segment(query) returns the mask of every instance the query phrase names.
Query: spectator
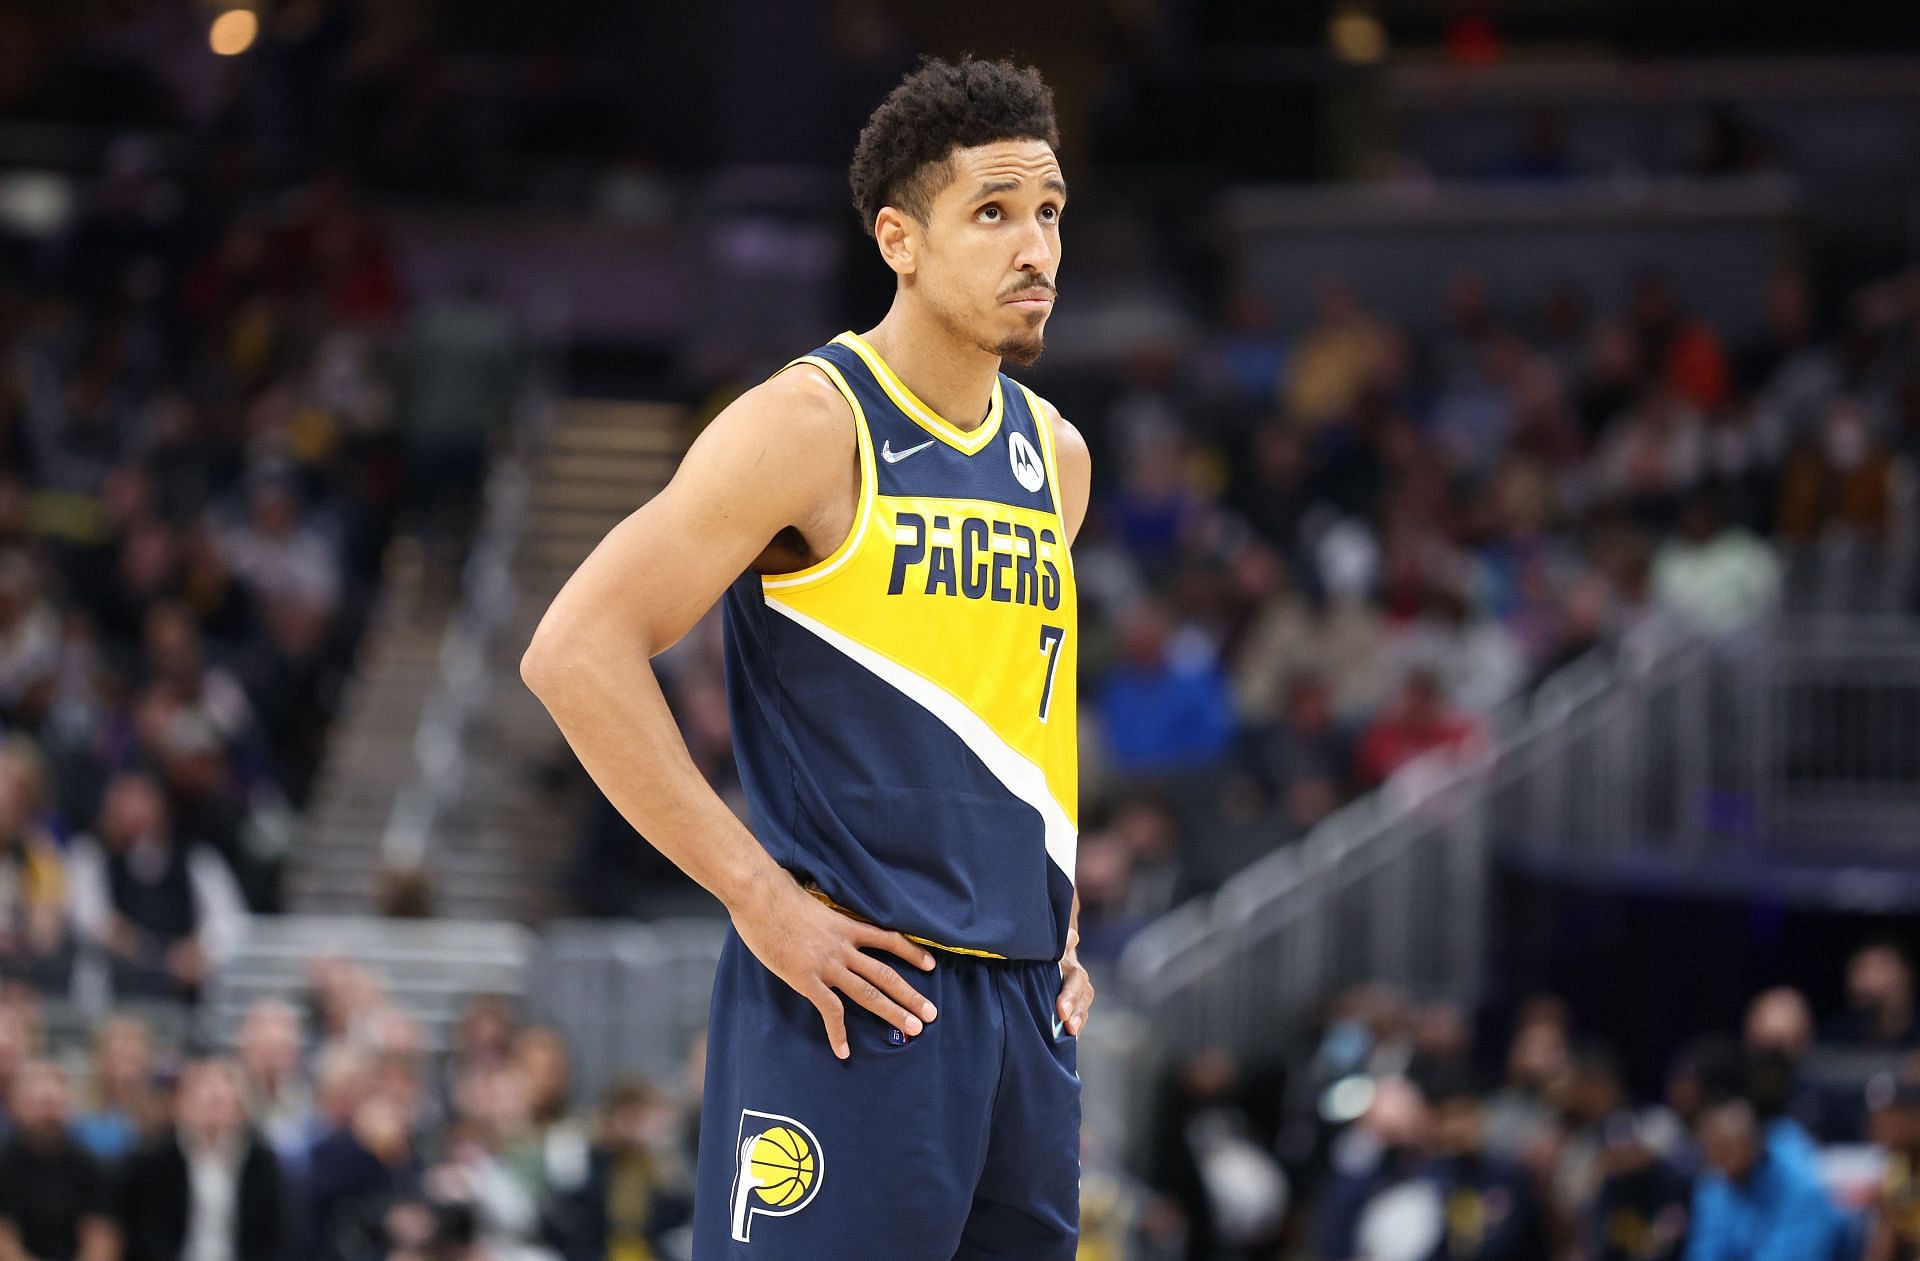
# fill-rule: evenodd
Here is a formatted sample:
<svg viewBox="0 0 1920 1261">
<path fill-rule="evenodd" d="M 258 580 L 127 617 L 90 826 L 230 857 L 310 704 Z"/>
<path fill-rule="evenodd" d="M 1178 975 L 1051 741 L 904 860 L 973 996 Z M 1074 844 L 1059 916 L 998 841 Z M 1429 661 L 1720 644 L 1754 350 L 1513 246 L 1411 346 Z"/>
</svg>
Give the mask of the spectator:
<svg viewBox="0 0 1920 1261">
<path fill-rule="evenodd" d="M 1698 1137 L 1708 1164 L 1694 1192 L 1692 1226 L 1685 1261 L 1827 1261 L 1838 1258 L 1846 1237 L 1841 1219 L 1811 1170 L 1781 1158 L 1767 1145 L 1752 1104 L 1738 1099 L 1709 1106 L 1698 1122 Z"/>
<path fill-rule="evenodd" d="M 1546 1009 L 1537 1009 L 1519 1022 L 1508 1051 L 1504 1082 L 1491 1096 L 1486 1124 L 1488 1150 L 1509 1159 L 1520 1159 L 1536 1148 L 1555 1123 L 1554 1111 L 1547 1096 L 1563 1082 L 1571 1069 L 1571 1053 L 1564 1014 Z"/>
<path fill-rule="evenodd" d="M 1394 643 L 1390 668 L 1405 672 L 1424 665 L 1453 704 L 1472 715 L 1490 714 L 1517 690 L 1525 678 L 1525 660 L 1519 643 L 1498 620 L 1481 614 L 1466 589 L 1464 573 L 1428 580 L 1420 616 Z"/>
<path fill-rule="evenodd" d="M 641 1079 L 618 1082 L 609 1093 L 599 1138 L 594 1146 L 589 1179 L 577 1191 L 560 1195 L 548 1214 L 548 1237 L 567 1261 L 593 1261 L 605 1257 L 644 1258 L 662 1253 L 665 1233 L 689 1220 L 692 1209 L 692 1169 L 678 1145 L 679 1118 L 670 1098 Z"/>
<path fill-rule="evenodd" d="M 1322 650 L 1319 640 L 1319 619 L 1309 600 L 1291 583 L 1286 561 L 1278 550 L 1263 543 L 1250 543 L 1238 550 L 1232 566 L 1236 595 L 1243 601 L 1244 621 L 1231 675 L 1238 721 L 1255 729 L 1273 721 L 1282 708 L 1289 688 L 1301 675 L 1317 671 Z"/>
<path fill-rule="evenodd" d="M 1814 432 L 1827 404 L 1842 388 L 1841 366 L 1831 348 L 1817 341 L 1812 291 L 1803 273 L 1782 269 L 1769 280 L 1765 306 L 1765 333 L 1743 354 L 1738 373 L 1741 384 L 1752 393 L 1757 427 L 1765 434 L 1770 452 L 1776 459 L 1784 446 Z"/>
<path fill-rule="evenodd" d="M 1128 912 L 1134 859 L 1126 844 L 1108 828 L 1084 829 L 1080 834 L 1075 875 L 1076 892 L 1080 899 L 1079 952 L 1084 959 L 1115 963 L 1129 940 L 1144 924 L 1143 918 Z"/>
<path fill-rule="evenodd" d="M 344 1126 L 335 1129 L 315 1143 L 309 1157 L 307 1175 L 307 1206 L 311 1217 L 310 1236 L 320 1261 L 352 1261 L 362 1255 L 367 1241 L 376 1236 L 386 1212 L 398 1201 L 418 1192 L 424 1167 L 413 1137 L 415 1101 L 388 1090 L 378 1090 L 345 1102 L 348 1120 Z"/>
<path fill-rule="evenodd" d="M 1523 1170 L 1488 1154 L 1484 1144 L 1484 1103 L 1463 1077 L 1443 1082 L 1433 1094 L 1433 1135 L 1436 1157 L 1430 1170 L 1444 1204 L 1445 1235 L 1433 1261 L 1546 1261 L 1549 1254 L 1544 1218 L 1537 1198 Z"/>
<path fill-rule="evenodd" d="M 1210 654 L 1196 648 L 1177 656 L 1170 642 L 1172 630 L 1165 609 L 1155 602 L 1139 606 L 1126 621 L 1124 662 L 1114 673 L 1100 698 L 1099 712 L 1115 770 L 1125 773 L 1164 772 L 1213 764 L 1226 752 L 1233 730 L 1233 711 L 1226 681 Z"/>
<path fill-rule="evenodd" d="M 1360 1121 L 1343 1134 L 1332 1156 L 1333 1170 L 1323 1188 L 1315 1231 L 1320 1261 L 1360 1261 L 1380 1250 L 1402 1257 L 1429 1256 L 1446 1238 L 1445 1208 L 1435 1185 L 1425 1175 L 1425 1150 L 1431 1135 L 1431 1112 L 1417 1087 L 1397 1077 L 1378 1079 L 1370 1105 Z M 1392 1209 L 1380 1211 L 1391 1199 Z"/>
<path fill-rule="evenodd" d="M 1628 1112 L 1611 1115 L 1604 1125 L 1601 1154 L 1602 1183 L 1587 1216 L 1587 1255 L 1594 1261 L 1679 1261 L 1687 1238 L 1690 1192 L 1688 1181 L 1657 1150 L 1644 1133 L 1640 1120 Z"/>
<path fill-rule="evenodd" d="M 540 1209 L 547 1192 L 542 1144 L 534 1122 L 531 1083 L 518 1062 L 471 1070 L 455 1088 L 455 1113 L 441 1167 L 429 1172 L 429 1180 L 444 1180 L 459 1186 L 462 1199 L 472 1206 L 480 1238 L 500 1247 L 513 1248 L 532 1242 L 540 1228 Z M 574 1189 L 587 1173 L 583 1166 L 565 1188 Z"/>
<path fill-rule="evenodd" d="M 10 1101 L 13 1087 L 22 1066 L 26 1061 L 31 1049 L 25 1022 L 12 1005 L 0 1001 L 0 1101 Z M 0 1141 L 4 1141 L 13 1131 L 13 1121 L 8 1109 L 0 1108 Z"/>
<path fill-rule="evenodd" d="M 1242 547 L 1234 562 L 1235 583 L 1251 605 L 1244 630 L 1235 648 L 1232 675 L 1236 707 L 1243 724 L 1256 730 L 1278 718 L 1293 683 L 1303 675 L 1318 675 L 1332 690 L 1331 701 L 1343 722 L 1350 721 L 1377 702 L 1385 638 L 1379 614 L 1368 599 L 1366 561 L 1348 554 L 1320 579 L 1326 591 L 1319 608 L 1294 583 L 1282 554 L 1261 544 Z M 1348 542 L 1368 550 L 1372 541 L 1359 542 L 1350 531 L 1329 531 L 1329 537 L 1344 535 L 1348 543 L 1334 543 L 1329 551 L 1349 554 Z"/>
<path fill-rule="evenodd" d="M 72 1126 L 76 1139 L 107 1167 L 114 1168 L 140 1145 L 156 1118 L 151 1084 L 152 1066 L 151 1034 L 145 1022 L 131 1016 L 116 1016 L 103 1021 L 94 1033 L 93 1107 Z"/>
<path fill-rule="evenodd" d="M 1859 947 L 1849 959 L 1846 971 L 1847 1010 L 1829 1021 L 1821 1031 L 1821 1040 L 1830 1046 L 1903 1052 L 1920 1046 L 1920 1020 L 1916 1017 L 1913 969 L 1903 946 L 1892 938 L 1879 938 Z"/>
<path fill-rule="evenodd" d="M 170 1131 L 134 1157 L 123 1182 L 121 1220 L 127 1237 L 126 1261 L 271 1261 L 286 1255 L 285 1196 L 278 1163 L 271 1148 L 248 1122 L 243 1081 L 237 1066 L 225 1060 L 201 1060 L 186 1066 L 175 1090 L 174 1121 Z"/>
<path fill-rule="evenodd" d="M 1152 578 L 1168 579 L 1176 570 L 1180 553 L 1202 518 L 1202 508 L 1186 475 L 1186 439 L 1178 433 L 1151 432 L 1137 439 L 1125 456 L 1125 464 L 1109 510 L 1108 522 L 1115 536 L 1126 548 L 1131 560 Z"/>
<path fill-rule="evenodd" d="M 1656 381 L 1701 412 L 1711 412 L 1726 403 L 1731 384 L 1729 367 L 1719 337 L 1707 323 L 1683 313 L 1678 296 L 1665 275 L 1655 272 L 1643 275 L 1635 287 L 1632 303 L 1632 319 L 1642 362 L 1648 364 Z"/>
<path fill-rule="evenodd" d="M 1702 493 L 1691 498 L 1682 516 L 1680 535 L 1661 546 L 1654 563 L 1653 582 L 1657 602 L 1689 625 L 1711 634 L 1728 634 L 1747 625 L 1776 605 L 1781 583 L 1779 564 L 1768 546 L 1745 530 L 1724 525 L 1720 508 L 1712 494 Z"/>
<path fill-rule="evenodd" d="M 128 770 L 115 776 L 108 787 L 94 835 L 77 838 L 71 853 L 73 923 L 81 938 L 105 951 L 112 963 L 116 988 L 122 992 L 192 997 L 212 968 L 232 952 L 246 911 L 230 872 L 218 856 L 194 841 L 177 839 L 164 797 L 151 775 Z"/>
<path fill-rule="evenodd" d="M 504 994 L 482 993 L 469 997 L 463 1005 L 452 1032 L 452 1043 L 442 1069 L 443 1089 L 447 1094 L 469 1069 L 503 1064 L 511 1061 L 518 1024 L 513 999 Z"/>
<path fill-rule="evenodd" d="M 1336 718 L 1330 687 L 1316 674 L 1299 674 L 1289 686 L 1280 719 L 1266 734 L 1256 736 L 1255 769 L 1270 794 L 1282 802 L 1290 823 L 1303 830 L 1351 795 L 1349 773 L 1352 766 L 1353 735 Z"/>
<path fill-rule="evenodd" d="M 531 1026 L 516 1035 L 513 1061 L 526 1083 L 531 1123 L 525 1146 L 512 1153 L 526 1181 L 542 1200 L 557 1192 L 574 1193 L 588 1179 L 591 1151 L 591 1135 L 572 1109 L 572 1069 L 566 1039 L 557 1029 Z"/>
<path fill-rule="evenodd" d="M 1224 1051 L 1212 1048 L 1200 1050 L 1175 1065 L 1158 1106 L 1149 1179 L 1152 1186 L 1171 1195 L 1186 1211 L 1186 1256 L 1193 1261 L 1246 1257 L 1270 1243 L 1285 1211 L 1288 1184 L 1271 1154 L 1247 1100 L 1248 1084 L 1241 1066 Z"/>
<path fill-rule="evenodd" d="M 1181 824 L 1160 795 L 1145 790 L 1117 801 L 1108 827 L 1129 855 L 1129 910 L 1143 920 L 1166 912 L 1177 898 L 1183 874 Z"/>
<path fill-rule="evenodd" d="M 1595 652 L 1606 652 L 1611 642 L 1610 615 L 1614 612 L 1612 592 L 1605 577 L 1596 572 L 1582 577 L 1567 590 L 1552 644 L 1547 654 L 1534 669 L 1526 685 L 1526 690 L 1530 695 L 1561 670 Z"/>
<path fill-rule="evenodd" d="M 1643 371 L 1636 342 L 1623 321 L 1604 319 L 1595 322 L 1588 335 L 1577 378 L 1577 410 L 1583 436 L 1589 445 L 1598 443 L 1621 415 L 1628 411 L 1640 393 Z"/>
<path fill-rule="evenodd" d="M 1655 389 L 1639 397 L 1626 412 L 1610 421 L 1599 442 L 1594 473 L 1597 490 L 1606 501 L 1619 504 L 1641 523 L 1657 528 L 1668 527 L 1682 498 L 1702 480 L 1705 464 L 1705 436 L 1702 418 L 1681 397 Z"/>
<path fill-rule="evenodd" d="M 1840 395 L 1827 404 L 1821 415 L 1818 430 L 1791 448 L 1781 472 L 1776 531 L 1784 543 L 1807 544 L 1823 537 L 1842 538 L 1861 544 L 1877 544 L 1885 540 L 1891 522 L 1895 491 L 1895 455 L 1875 436 L 1865 407 L 1855 398 Z"/>
<path fill-rule="evenodd" d="M 343 1041 L 325 1044 L 316 1055 L 311 1109 L 295 1123 L 283 1126 L 277 1135 L 269 1132 L 299 1215 L 293 1224 L 299 1231 L 307 1230 L 316 1215 L 311 1207 L 313 1157 L 323 1144 L 351 1127 L 354 1110 L 367 1092 L 371 1076 L 364 1053 Z"/>
<path fill-rule="evenodd" d="M 19 1069 L 9 1096 L 14 1133 L 0 1153 L 0 1257 L 10 1261 L 117 1261 L 121 1246 L 106 1172 L 69 1134 L 69 1087 L 63 1070 L 50 1061 L 30 1061 Z"/>
<path fill-rule="evenodd" d="M 1409 672 L 1396 700 L 1368 727 L 1359 740 L 1354 757 L 1354 772 L 1359 783 L 1369 786 L 1381 784 L 1402 766 L 1425 753 L 1444 749 L 1457 754 L 1469 751 L 1484 737 L 1477 721 L 1453 709 L 1447 702 L 1438 680 L 1430 669 L 1416 668 Z"/>
<path fill-rule="evenodd" d="M 1560 1132 L 1550 1191 L 1554 1211 L 1561 1221 L 1577 1221 L 1597 1196 L 1603 1180 L 1603 1153 L 1607 1125 L 1628 1107 L 1628 1096 L 1615 1056 L 1603 1046 L 1589 1043 L 1575 1048 L 1568 1073 L 1557 1089 Z"/>
<path fill-rule="evenodd" d="M 1346 417 L 1375 376 L 1388 351 L 1389 334 L 1384 326 L 1364 309 L 1350 285 L 1340 280 L 1325 280 L 1319 285 L 1317 320 L 1296 342 L 1282 386 L 1286 418 L 1310 431 Z"/>
<path fill-rule="evenodd" d="M 1298 560 L 1302 525 L 1323 488 L 1317 484 L 1316 471 L 1307 436 L 1297 427 L 1280 420 L 1269 420 L 1256 426 L 1248 437 L 1246 457 L 1229 468 L 1229 504 L 1266 543 L 1277 549 L 1285 560 Z"/>
<path fill-rule="evenodd" d="M 1215 330 L 1205 355 L 1207 374 L 1214 385 L 1240 407 L 1252 410 L 1264 410 L 1275 397 L 1286 359 L 1287 345 L 1277 328 L 1272 305 L 1263 292 L 1252 286 L 1241 286 L 1228 295 L 1223 305 L 1219 327 Z"/>
<path fill-rule="evenodd" d="M 1502 625 L 1527 662 L 1536 662 L 1552 650 L 1560 631 L 1561 607 L 1566 601 L 1577 561 L 1572 549 L 1553 528 L 1558 511 L 1548 470 L 1540 462 L 1515 458 L 1504 464 L 1493 481 L 1487 535 L 1476 551 L 1474 584 L 1481 588 L 1487 613 Z"/>
<path fill-rule="evenodd" d="M 1421 1006 L 1413 1015 L 1411 1029 L 1411 1056 L 1407 1065 L 1407 1076 L 1430 1097 L 1437 1097 L 1436 1091 L 1444 1084 L 1463 1080 L 1471 1076 L 1474 1059 L 1474 1038 L 1469 1011 L 1461 1004 L 1448 1001 L 1434 1001 Z"/>
<path fill-rule="evenodd" d="M 269 612 L 278 608 L 309 610 L 328 615 L 340 599 L 341 577 L 333 550 L 303 519 L 298 486 L 287 469 L 269 465 L 256 467 L 248 477 L 248 520 L 221 537 L 221 552 L 239 580 Z"/>
<path fill-rule="evenodd" d="M 0 712 L 15 716 L 28 710 L 34 698 L 30 694 L 51 682 L 58 658 L 61 635 L 59 618 L 52 604 L 45 597 L 31 560 L 23 553 L 17 550 L 0 553 Z"/>
<path fill-rule="evenodd" d="M 1889 1075 L 1872 1082 L 1869 1093 L 1874 1095 L 1870 1126 L 1872 1138 L 1886 1160 L 1880 1183 L 1870 1203 L 1868 1237 L 1861 1261 L 1911 1261 L 1920 1256 L 1920 1082 Z"/>
<path fill-rule="evenodd" d="M 158 601 L 147 610 L 143 630 L 148 680 L 165 684 L 180 706 L 204 720 L 224 748 L 238 747 L 252 737 L 253 713 L 242 685 L 230 671 L 206 660 L 202 633 L 189 605 L 182 601 Z"/>
<path fill-rule="evenodd" d="M 64 983 L 72 957 L 67 933 L 65 864 L 57 843 L 47 829 L 31 816 L 30 781 L 18 757 L 0 759 L 0 979 L 24 978 L 51 990 Z"/>
<path fill-rule="evenodd" d="M 310 961 L 306 969 L 309 994 L 322 1040 L 342 1040 L 365 1042 L 367 1025 L 384 1006 L 384 997 L 378 980 L 365 965 L 336 955 L 320 955 Z"/>
<path fill-rule="evenodd" d="M 247 1111 L 278 1153 L 300 1142 L 313 1108 L 313 1095 L 303 1067 L 304 1031 L 300 1013 L 288 1003 L 275 999 L 259 999 L 247 1009 L 236 1038 L 235 1053 L 247 1094 Z"/>
<path fill-rule="evenodd" d="M 1805 996 L 1791 987 L 1774 987 L 1756 996 L 1748 1007 L 1742 1043 L 1750 1062 L 1780 1097 L 1772 1108 L 1761 1109 L 1777 1117 L 1773 1125 L 1791 1124 L 1810 1135 L 1829 1142 L 1859 1137 L 1858 1106 L 1838 1096 L 1855 1092 L 1820 1088 L 1802 1079 L 1802 1072 L 1814 1042 L 1814 1021 Z"/>
</svg>

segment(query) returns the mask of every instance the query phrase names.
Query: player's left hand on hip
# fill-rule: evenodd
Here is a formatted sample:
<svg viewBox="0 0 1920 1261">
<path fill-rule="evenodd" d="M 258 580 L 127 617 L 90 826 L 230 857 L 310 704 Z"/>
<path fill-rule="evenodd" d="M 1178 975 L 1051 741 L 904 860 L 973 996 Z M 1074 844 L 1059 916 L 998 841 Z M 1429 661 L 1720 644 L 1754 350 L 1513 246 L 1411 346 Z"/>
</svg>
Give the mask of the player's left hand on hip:
<svg viewBox="0 0 1920 1261">
<path fill-rule="evenodd" d="M 1069 950 L 1063 957 L 1060 964 L 1063 982 L 1056 1004 L 1056 1009 L 1067 1032 L 1077 1037 L 1080 1033 L 1095 995 L 1095 991 L 1088 973 L 1077 958 L 1077 951 Z"/>
</svg>

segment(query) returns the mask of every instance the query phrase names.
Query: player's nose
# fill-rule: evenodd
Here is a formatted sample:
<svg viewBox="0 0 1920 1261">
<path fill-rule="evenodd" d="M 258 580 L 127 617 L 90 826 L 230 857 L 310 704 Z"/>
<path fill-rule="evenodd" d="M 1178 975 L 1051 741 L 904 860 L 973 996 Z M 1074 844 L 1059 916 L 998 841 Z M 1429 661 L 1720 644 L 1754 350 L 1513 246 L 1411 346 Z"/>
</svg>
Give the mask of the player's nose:
<svg viewBox="0 0 1920 1261">
<path fill-rule="evenodd" d="M 1015 268 L 1044 277 L 1051 276 L 1056 266 L 1056 261 L 1053 239 L 1043 226 L 1036 222 L 1030 225 L 1022 237 L 1020 251 L 1015 260 Z"/>
</svg>

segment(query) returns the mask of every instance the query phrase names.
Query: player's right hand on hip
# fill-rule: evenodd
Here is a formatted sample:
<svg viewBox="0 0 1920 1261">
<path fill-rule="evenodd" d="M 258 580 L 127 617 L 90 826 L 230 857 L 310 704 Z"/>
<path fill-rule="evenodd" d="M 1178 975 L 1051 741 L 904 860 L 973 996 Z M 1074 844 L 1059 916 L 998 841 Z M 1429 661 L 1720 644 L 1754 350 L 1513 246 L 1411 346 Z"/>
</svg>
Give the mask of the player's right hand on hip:
<svg viewBox="0 0 1920 1261">
<path fill-rule="evenodd" d="M 836 1057 L 849 1058 L 843 995 L 912 1037 L 938 1015 L 934 1005 L 912 987 L 894 968 L 863 951 L 870 949 L 886 950 L 925 971 L 934 968 L 933 953 L 898 933 L 863 923 L 839 912 L 807 892 L 785 870 L 764 882 L 768 887 L 732 913 L 735 930 L 759 961 L 819 1010 Z"/>
</svg>

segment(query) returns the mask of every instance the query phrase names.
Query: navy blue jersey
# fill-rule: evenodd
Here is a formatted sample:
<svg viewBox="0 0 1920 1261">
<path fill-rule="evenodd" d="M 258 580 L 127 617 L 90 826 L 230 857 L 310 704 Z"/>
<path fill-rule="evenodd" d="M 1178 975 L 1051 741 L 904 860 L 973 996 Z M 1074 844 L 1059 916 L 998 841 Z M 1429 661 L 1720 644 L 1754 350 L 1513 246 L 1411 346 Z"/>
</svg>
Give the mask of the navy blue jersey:
<svg viewBox="0 0 1920 1261">
<path fill-rule="evenodd" d="M 1039 397 L 1002 373 L 986 420 L 971 430 L 957 427 L 918 400 L 864 340 L 849 331 L 782 369 L 810 363 L 829 376 L 850 406 L 858 440 L 861 498 L 850 533 L 829 556 L 797 573 L 742 574 L 723 601 L 726 679 L 735 751 L 756 834 L 773 858 L 842 909 L 941 949 L 1015 959 L 1056 960 L 1063 953 L 1069 920 L 1078 813 L 1076 598 L 1051 421 Z"/>
</svg>

